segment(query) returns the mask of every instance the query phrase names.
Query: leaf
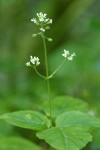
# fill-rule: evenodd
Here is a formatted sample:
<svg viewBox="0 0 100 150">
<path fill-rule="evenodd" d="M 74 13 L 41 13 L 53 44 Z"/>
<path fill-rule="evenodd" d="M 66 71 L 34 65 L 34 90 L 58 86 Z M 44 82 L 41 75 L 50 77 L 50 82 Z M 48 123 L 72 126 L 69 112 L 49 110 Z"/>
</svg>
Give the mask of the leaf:
<svg viewBox="0 0 100 150">
<path fill-rule="evenodd" d="M 28 110 L 26 111 L 19 111 L 11 113 L 8 113 L 1 116 L 0 118 L 5 120 L 9 123 L 16 126 L 20 127 L 34 130 L 39 131 L 46 129 L 50 127 L 50 121 L 42 114 L 38 112 Z"/>
<path fill-rule="evenodd" d="M 88 104 L 83 101 L 79 99 L 74 98 L 65 96 L 59 96 L 61 97 L 57 97 L 51 100 L 52 110 L 52 116 L 55 117 L 56 117 L 61 114 L 67 111 L 75 110 L 79 110 L 85 112 L 88 110 Z M 47 104 L 47 100 L 43 105 L 41 105 L 44 110 L 49 117 L 50 112 L 48 102 Z"/>
<path fill-rule="evenodd" d="M 71 112 L 67 112 L 58 116 L 56 120 L 56 125 L 59 127 L 66 127 L 71 126 L 76 127 L 74 126 L 79 127 L 77 126 L 82 127 L 100 127 L 100 119 L 92 116 L 86 113 L 81 112 L 77 111 L 69 111 Z"/>
<path fill-rule="evenodd" d="M 43 139 L 49 144 L 53 147 L 58 150 L 79 150 L 85 146 L 88 142 L 92 141 L 92 136 L 88 133 L 87 133 L 85 129 L 78 127 L 79 128 L 75 127 L 66 127 L 62 128 L 58 127 L 53 127 L 50 129 L 48 129 L 44 131 L 40 132 L 39 132 L 36 134 L 38 138 Z"/>
<path fill-rule="evenodd" d="M 56 122 L 56 126 L 58 126 L 41 132 L 37 133 L 37 135 L 40 139 L 44 139 L 50 145 L 58 150 L 79 150 L 85 146 L 89 141 L 92 141 L 92 137 L 88 132 L 88 128 L 91 127 L 100 127 L 100 119 L 92 116 L 86 113 L 81 112 L 77 111 L 72 111 L 64 113 L 63 114 L 57 117 Z"/>
<path fill-rule="evenodd" d="M 4 138 L 0 139 L 0 150 L 42 150 L 42 148 L 31 142 L 25 139 L 18 137 L 10 137 L 8 138 Z"/>
<path fill-rule="evenodd" d="M 90 150 L 99 150 L 100 148 L 100 130 L 97 130 L 94 134 L 93 142 L 92 142 L 90 146 Z"/>
</svg>

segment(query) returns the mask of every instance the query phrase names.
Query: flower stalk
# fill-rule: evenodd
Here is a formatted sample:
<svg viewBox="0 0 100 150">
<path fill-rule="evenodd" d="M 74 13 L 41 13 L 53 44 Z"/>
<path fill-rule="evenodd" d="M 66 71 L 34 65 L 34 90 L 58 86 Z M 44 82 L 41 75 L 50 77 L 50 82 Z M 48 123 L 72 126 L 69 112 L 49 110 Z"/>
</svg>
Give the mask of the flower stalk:
<svg viewBox="0 0 100 150">
<path fill-rule="evenodd" d="M 48 65 L 47 52 L 46 44 L 45 40 L 44 35 L 42 32 L 41 35 L 43 40 L 44 50 L 45 59 L 46 71 L 46 78 L 49 79 L 45 82 L 47 82 L 48 94 L 48 99 L 50 111 L 50 115 L 51 127 L 52 125 L 52 114 L 51 105 L 50 92 L 50 85 L 49 76 Z"/>
<path fill-rule="evenodd" d="M 52 38 L 49 38 L 44 35 L 45 31 L 49 29 L 50 29 L 49 23 L 50 24 L 52 24 L 52 19 L 46 18 L 47 14 L 43 14 L 42 12 L 38 13 L 37 14 L 37 18 L 32 18 L 31 21 L 37 25 L 38 27 L 39 25 L 39 32 L 35 34 L 32 35 L 32 37 L 34 37 L 38 36 L 38 35 L 42 37 L 44 49 L 45 63 L 46 70 L 46 74 L 45 76 L 38 72 L 40 71 L 37 70 L 37 66 L 40 65 L 40 61 L 38 57 L 34 56 L 35 57 L 31 56 L 30 57 L 30 61 L 26 63 L 26 66 L 30 66 L 30 67 L 34 68 L 35 71 L 37 75 L 38 75 L 42 78 L 46 80 L 47 84 L 48 96 L 48 100 L 50 111 L 50 116 L 51 126 L 52 128 L 52 105 L 50 95 L 50 80 L 62 66 L 65 62 L 67 60 L 71 61 L 72 59 L 73 61 L 73 57 L 77 55 L 74 53 L 70 54 L 70 52 L 69 51 L 64 49 L 64 53 L 61 55 L 65 58 L 64 59 L 62 62 L 57 68 L 51 75 L 49 75 L 48 62 L 47 53 L 46 40 L 50 42 L 52 42 Z"/>
</svg>

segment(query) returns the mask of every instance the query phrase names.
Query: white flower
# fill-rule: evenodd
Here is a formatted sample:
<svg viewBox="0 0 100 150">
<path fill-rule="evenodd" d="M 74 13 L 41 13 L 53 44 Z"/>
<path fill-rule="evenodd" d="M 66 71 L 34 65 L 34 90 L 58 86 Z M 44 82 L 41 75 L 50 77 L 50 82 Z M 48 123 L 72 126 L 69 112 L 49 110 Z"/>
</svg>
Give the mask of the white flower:
<svg viewBox="0 0 100 150">
<path fill-rule="evenodd" d="M 27 61 L 26 66 L 31 66 L 30 62 L 28 62 Z"/>
<path fill-rule="evenodd" d="M 40 64 L 39 59 L 40 58 L 33 56 L 35 57 L 31 56 L 30 57 L 30 62 L 35 65 L 38 66 Z"/>
<path fill-rule="evenodd" d="M 73 57 L 77 55 L 74 53 L 70 54 L 69 51 L 68 51 L 64 49 L 64 53 L 61 55 L 64 57 L 69 59 L 67 60 L 73 60 Z"/>
<path fill-rule="evenodd" d="M 37 15 L 39 19 L 40 22 L 44 22 L 45 19 L 47 14 L 43 14 L 42 12 L 38 13 L 37 14 Z"/>
<path fill-rule="evenodd" d="M 36 18 L 32 18 L 31 21 L 33 21 L 35 24 L 37 22 Z"/>
<path fill-rule="evenodd" d="M 77 55 L 74 53 L 72 53 L 68 58 L 68 60 L 73 60 L 73 57 Z"/>
<path fill-rule="evenodd" d="M 64 49 L 64 53 L 61 55 L 66 58 L 67 56 L 68 58 L 69 53 L 70 55 L 69 51 L 68 51 Z"/>
<path fill-rule="evenodd" d="M 41 28 L 39 29 L 44 32 L 46 31 L 44 30 L 46 29 L 50 29 L 50 27 L 48 27 L 48 24 L 52 24 L 52 19 L 46 18 L 47 14 L 44 13 L 44 15 L 41 11 L 40 13 L 37 13 L 37 20 L 36 18 L 32 18 L 31 21 L 38 25 L 40 25 Z M 42 28 L 41 26 L 42 24 Z M 45 29 L 44 29 L 44 28 L 45 28 Z"/>
<path fill-rule="evenodd" d="M 45 32 L 45 29 L 42 27 L 41 26 L 40 31 Z"/>
</svg>

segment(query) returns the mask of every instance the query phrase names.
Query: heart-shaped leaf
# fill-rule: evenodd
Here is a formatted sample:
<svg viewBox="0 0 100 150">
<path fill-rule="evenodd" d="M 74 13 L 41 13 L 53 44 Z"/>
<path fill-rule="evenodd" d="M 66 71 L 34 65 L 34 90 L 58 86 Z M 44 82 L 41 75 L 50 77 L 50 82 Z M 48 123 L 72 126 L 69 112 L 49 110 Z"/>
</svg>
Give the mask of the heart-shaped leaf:
<svg viewBox="0 0 100 150">
<path fill-rule="evenodd" d="M 61 97 L 57 97 L 51 100 L 52 110 L 52 116 L 55 117 L 56 117 L 61 114 L 67 111 L 76 110 L 82 111 L 85 112 L 88 110 L 88 104 L 83 101 L 79 99 L 74 98 L 65 96 L 59 96 Z M 50 113 L 50 109 L 47 101 L 45 102 L 43 104 L 42 103 L 40 107 L 42 106 L 41 110 L 42 109 L 43 109 L 49 117 Z"/>
<path fill-rule="evenodd" d="M 28 111 L 19 111 L 11 113 L 8 113 L 1 116 L 0 118 L 5 120 L 11 124 L 19 127 L 30 129 L 34 130 L 39 131 L 46 129 L 50 127 L 50 122 L 48 118 L 47 118 L 42 114 L 38 112 L 34 111 L 26 110 Z"/>
<path fill-rule="evenodd" d="M 67 112 L 58 116 L 56 120 L 56 125 L 59 127 L 68 127 L 68 126 L 72 127 L 70 126 L 75 127 L 73 126 L 79 127 L 77 126 L 82 127 L 100 127 L 100 119 L 92 116 L 86 113 L 81 112 L 77 111 L 69 111 L 71 112 Z"/>
<path fill-rule="evenodd" d="M 92 136 L 87 132 L 88 131 L 84 129 L 79 127 L 66 127 L 62 128 L 58 127 L 53 127 L 53 128 L 45 130 L 46 131 L 39 132 L 36 134 L 38 138 L 43 139 L 50 145 L 56 149 L 59 150 L 79 150 L 85 146 L 88 142 L 92 141 Z"/>
</svg>

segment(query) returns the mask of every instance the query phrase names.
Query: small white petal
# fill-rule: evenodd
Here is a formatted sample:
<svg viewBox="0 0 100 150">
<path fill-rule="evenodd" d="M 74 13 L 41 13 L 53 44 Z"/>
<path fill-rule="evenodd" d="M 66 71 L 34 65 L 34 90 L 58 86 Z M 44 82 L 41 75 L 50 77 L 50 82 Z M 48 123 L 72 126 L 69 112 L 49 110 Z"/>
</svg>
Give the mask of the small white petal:
<svg viewBox="0 0 100 150">
<path fill-rule="evenodd" d="M 35 24 L 37 22 L 36 18 L 34 18 L 30 20 L 33 21 Z"/>
<path fill-rule="evenodd" d="M 33 57 L 31 55 L 30 58 L 30 62 L 33 64 L 35 64 L 35 61 Z"/>
<path fill-rule="evenodd" d="M 34 58 L 32 57 L 34 56 L 30 56 L 30 59 Z"/>
<path fill-rule="evenodd" d="M 64 57 L 66 57 L 66 55 L 64 54 L 61 55 Z"/>
<path fill-rule="evenodd" d="M 48 18 L 44 20 L 44 22 L 48 22 L 49 18 Z"/>
<path fill-rule="evenodd" d="M 37 57 L 34 58 L 36 59 L 34 60 L 39 61 L 39 58 Z"/>
<path fill-rule="evenodd" d="M 27 61 L 26 66 L 31 66 L 30 62 L 28 62 Z"/>
<path fill-rule="evenodd" d="M 69 53 L 70 55 L 69 51 L 68 51 L 64 49 L 64 53 L 61 55 L 64 56 L 65 58 L 68 57 Z"/>
<path fill-rule="evenodd" d="M 40 28 L 40 31 L 45 32 L 45 29 L 44 28 Z"/>
<path fill-rule="evenodd" d="M 68 59 L 69 60 L 73 60 L 73 56 L 69 56 Z"/>
<path fill-rule="evenodd" d="M 37 13 L 38 18 L 39 17 L 39 13 Z"/>
<path fill-rule="evenodd" d="M 31 21 L 34 21 L 34 18 L 32 18 Z"/>
<path fill-rule="evenodd" d="M 49 19 L 48 20 L 47 24 L 52 24 L 52 19 L 47 18 Z"/>
<path fill-rule="evenodd" d="M 42 15 L 45 17 L 48 15 L 46 14 Z"/>
<path fill-rule="evenodd" d="M 33 34 L 32 37 L 36 37 L 37 35 L 38 34 Z"/>
<path fill-rule="evenodd" d="M 51 18 L 49 22 L 52 24 L 52 20 Z"/>
<path fill-rule="evenodd" d="M 74 53 L 70 54 L 73 56 L 76 56 L 76 54 Z"/>
<path fill-rule="evenodd" d="M 48 41 L 51 42 L 54 40 L 52 38 L 48 38 Z"/>
<path fill-rule="evenodd" d="M 41 22 L 44 22 L 44 18 L 39 18 L 40 23 Z"/>
<path fill-rule="evenodd" d="M 69 51 L 64 49 L 65 54 L 68 55 L 70 54 Z"/>
<path fill-rule="evenodd" d="M 38 60 L 36 63 L 36 65 L 37 67 L 40 63 Z"/>
<path fill-rule="evenodd" d="M 34 59 L 32 59 L 30 60 L 32 64 L 36 64 L 35 63 Z"/>
</svg>

